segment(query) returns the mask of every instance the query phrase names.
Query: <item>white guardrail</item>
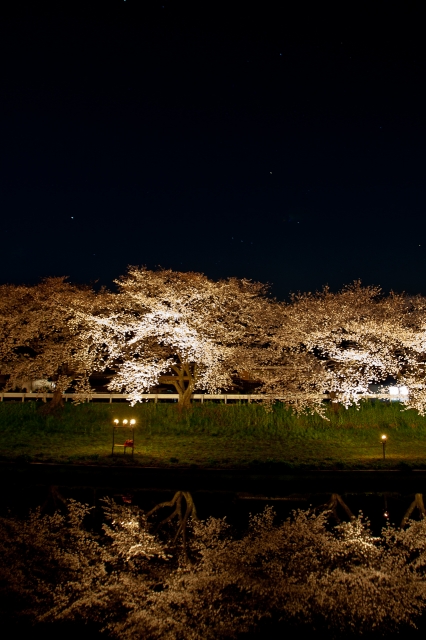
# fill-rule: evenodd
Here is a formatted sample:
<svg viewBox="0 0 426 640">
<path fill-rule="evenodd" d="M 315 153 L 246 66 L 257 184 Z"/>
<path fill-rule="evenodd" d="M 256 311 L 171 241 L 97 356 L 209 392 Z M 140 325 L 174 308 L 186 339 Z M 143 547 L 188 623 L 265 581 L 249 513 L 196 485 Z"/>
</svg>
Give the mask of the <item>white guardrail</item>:
<svg viewBox="0 0 426 640">
<path fill-rule="evenodd" d="M 228 401 L 245 401 L 249 403 L 253 401 L 259 401 L 265 399 L 265 396 L 258 394 L 199 394 L 195 393 L 190 398 L 201 403 L 205 401 L 224 401 L 225 405 Z M 23 402 L 30 400 L 41 400 L 45 402 L 53 397 L 53 393 L 48 393 L 0 392 L 0 402 L 7 401 L 19 401 Z M 124 394 L 92 393 L 94 394 L 79 394 L 79 398 L 86 402 L 97 401 L 113 403 L 111 402 L 128 401 L 128 396 Z M 144 401 L 152 401 L 156 403 L 159 401 L 178 401 L 179 394 L 162 393 L 157 394 L 142 394 L 141 397 Z M 403 397 L 387 394 L 369 394 L 362 396 L 364 398 L 375 399 L 399 400 Z M 68 393 L 61 395 L 65 401 L 76 399 L 76 394 Z M 330 399 L 327 393 L 320 397 L 324 400 Z M 281 397 L 273 397 L 275 401 L 285 400 Z"/>
</svg>

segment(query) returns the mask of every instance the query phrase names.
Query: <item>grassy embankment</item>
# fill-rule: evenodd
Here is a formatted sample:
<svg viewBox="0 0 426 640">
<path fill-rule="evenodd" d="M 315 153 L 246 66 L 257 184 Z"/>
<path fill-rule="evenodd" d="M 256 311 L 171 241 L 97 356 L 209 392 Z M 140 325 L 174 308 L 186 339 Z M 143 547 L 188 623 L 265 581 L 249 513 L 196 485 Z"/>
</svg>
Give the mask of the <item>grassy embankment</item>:
<svg viewBox="0 0 426 640">
<path fill-rule="evenodd" d="M 276 405 L 272 413 L 267 413 L 261 405 L 197 404 L 188 415 L 180 415 L 175 404 L 144 404 L 133 408 L 122 404 L 105 405 L 101 404 L 66 405 L 60 416 L 47 416 L 40 414 L 40 402 L 0 403 L 0 460 L 12 460 L 104 464 L 131 463 L 131 456 L 124 460 L 122 450 L 115 457 L 111 458 L 112 420 L 134 417 L 137 421 L 134 464 L 152 466 L 246 467 L 264 465 L 279 468 L 340 468 L 353 469 L 413 467 L 426 469 L 426 419 L 412 410 L 406 411 L 397 403 L 364 403 L 359 411 L 354 408 L 328 413 L 329 422 L 316 415 L 295 416 L 281 405 Z M 384 432 L 388 437 L 386 460 L 382 459 L 381 437 Z"/>
</svg>

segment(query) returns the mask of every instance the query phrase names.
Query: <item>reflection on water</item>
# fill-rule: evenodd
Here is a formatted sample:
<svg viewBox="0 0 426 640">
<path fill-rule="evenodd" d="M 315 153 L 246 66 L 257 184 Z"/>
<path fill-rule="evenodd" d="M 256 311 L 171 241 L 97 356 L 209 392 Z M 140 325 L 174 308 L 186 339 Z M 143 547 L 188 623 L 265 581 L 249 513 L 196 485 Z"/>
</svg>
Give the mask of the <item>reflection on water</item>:
<svg viewBox="0 0 426 640">
<path fill-rule="evenodd" d="M 42 512 L 49 513 L 63 508 L 67 500 L 71 498 L 97 508 L 94 513 L 101 513 L 102 500 L 107 497 L 111 497 L 119 504 L 136 505 L 150 516 L 159 511 L 164 515 L 164 523 L 173 519 L 180 524 L 190 517 L 197 517 L 202 520 L 212 517 L 221 518 L 225 517 L 233 527 L 243 530 L 247 525 L 250 514 L 261 513 L 267 505 L 272 506 L 279 520 L 283 520 L 290 516 L 293 511 L 299 509 L 311 509 L 316 513 L 325 510 L 330 510 L 335 523 L 351 520 L 361 512 L 370 522 L 372 531 L 378 535 L 387 522 L 404 527 L 410 519 L 418 520 L 426 515 L 423 493 L 399 492 L 345 492 L 341 493 L 319 492 L 276 494 L 260 495 L 251 492 L 231 491 L 172 491 L 160 489 L 126 488 L 56 485 L 32 485 L 15 487 L 0 494 L 0 513 L 4 515 L 8 512 L 24 515 L 31 509 L 40 507 Z"/>
<path fill-rule="evenodd" d="M 405 530 L 390 528 L 383 532 L 384 545 L 362 524 L 370 519 L 373 534 L 389 522 L 405 526 L 410 518 L 423 519 L 425 512 L 423 493 L 395 492 L 292 492 L 264 495 L 260 492 L 183 490 L 172 491 L 126 487 L 81 486 L 34 484 L 17 487 L 2 494 L 2 508 L 22 513 L 37 505 L 41 512 L 28 519 L 8 518 L 3 521 L 3 570 L 18 595 L 34 593 L 30 584 L 42 585 L 43 604 L 47 595 L 56 606 L 48 605 L 46 618 L 55 624 L 65 616 L 71 623 L 80 620 L 104 620 L 106 615 L 118 637 L 239 638 L 242 624 L 246 633 L 254 629 L 254 637 L 271 637 L 270 632 L 275 629 L 283 638 L 283 631 L 311 632 L 311 628 L 346 635 L 346 630 L 373 631 L 377 628 L 392 633 L 414 617 L 422 624 L 421 614 L 426 604 L 423 555 L 424 523 L 411 523 Z M 30 595 L 27 609 L 40 620 L 42 604 Z M 189 621 L 197 620 L 197 636 L 179 633 Z M 208 521 L 209 516 L 226 518 L 231 527 L 219 520 Z M 277 527 L 270 506 L 279 522 L 293 517 Z M 164 635 L 164 619 L 170 627 L 168 635 Z M 156 633 L 147 637 L 146 626 Z M 336 529 L 329 525 L 346 523 Z M 65 575 L 66 592 L 61 587 Z M 356 518 L 361 510 L 365 519 Z M 95 508 L 83 508 L 81 502 Z M 29 564 L 21 559 L 31 557 Z"/>
</svg>

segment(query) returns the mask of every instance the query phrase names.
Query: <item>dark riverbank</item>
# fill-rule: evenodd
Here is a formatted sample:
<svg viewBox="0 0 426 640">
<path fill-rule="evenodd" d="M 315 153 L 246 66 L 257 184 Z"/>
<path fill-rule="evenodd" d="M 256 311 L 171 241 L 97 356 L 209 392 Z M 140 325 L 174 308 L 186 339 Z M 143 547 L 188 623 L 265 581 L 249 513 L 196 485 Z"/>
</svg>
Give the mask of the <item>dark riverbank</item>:
<svg viewBox="0 0 426 640">
<path fill-rule="evenodd" d="M 316 470 L 298 469 L 291 472 L 281 469 L 277 466 L 272 467 L 236 469 L 194 468 L 159 468 L 128 465 L 104 466 L 99 464 L 87 465 L 46 463 L 2 462 L 0 466 L 0 476 L 3 483 L 35 483 L 80 486 L 103 486 L 156 488 L 172 490 L 177 487 L 183 490 L 210 490 L 249 491 L 259 495 L 272 490 L 278 493 L 289 490 L 297 486 L 300 491 L 342 492 L 353 491 L 397 491 L 402 489 L 419 492 L 426 483 L 426 470 L 420 469 L 388 470 Z"/>
</svg>

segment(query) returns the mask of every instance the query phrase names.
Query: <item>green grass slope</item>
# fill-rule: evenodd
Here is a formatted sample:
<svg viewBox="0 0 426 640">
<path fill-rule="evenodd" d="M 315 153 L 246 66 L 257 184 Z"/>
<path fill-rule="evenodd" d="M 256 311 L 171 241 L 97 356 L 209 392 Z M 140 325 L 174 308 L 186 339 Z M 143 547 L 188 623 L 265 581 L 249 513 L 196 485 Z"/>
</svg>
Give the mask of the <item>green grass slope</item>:
<svg viewBox="0 0 426 640">
<path fill-rule="evenodd" d="M 136 418 L 134 465 L 152 466 L 251 467 L 280 465 L 290 468 L 328 469 L 332 468 L 361 469 L 413 467 L 426 469 L 426 419 L 412 410 L 407 411 L 398 403 L 363 403 L 360 408 L 328 410 L 328 422 L 317 415 L 297 416 L 278 403 L 269 414 L 261 405 L 213 404 L 194 405 L 192 412 L 181 414 L 175 404 L 142 404 L 132 408 L 125 404 L 67 404 L 59 415 L 42 415 L 40 402 L 14 403 L 0 403 L 0 459 L 55 462 L 116 464 L 124 461 L 122 450 L 111 457 L 113 419 Z M 387 434 L 386 461 L 382 457 L 381 434 Z M 116 439 L 123 442 L 131 433 L 124 433 Z"/>
</svg>

